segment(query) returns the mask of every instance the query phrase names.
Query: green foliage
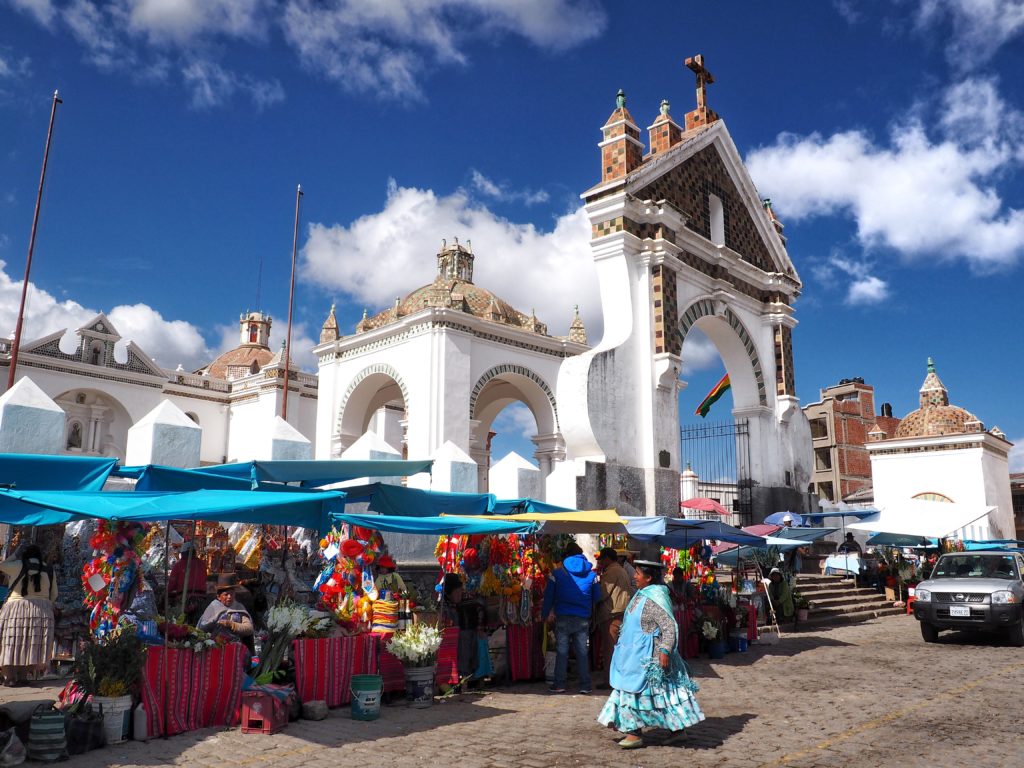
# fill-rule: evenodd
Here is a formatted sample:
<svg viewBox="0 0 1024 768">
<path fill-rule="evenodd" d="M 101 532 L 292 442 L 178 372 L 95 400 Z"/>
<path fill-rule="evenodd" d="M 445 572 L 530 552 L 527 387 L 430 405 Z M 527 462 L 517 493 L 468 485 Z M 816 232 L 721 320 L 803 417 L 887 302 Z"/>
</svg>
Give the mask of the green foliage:
<svg viewBox="0 0 1024 768">
<path fill-rule="evenodd" d="M 793 600 L 795 608 L 800 609 L 810 609 L 810 603 L 806 597 L 796 590 L 793 594 Z"/>
<path fill-rule="evenodd" d="M 132 692 L 137 688 L 145 658 L 144 647 L 133 631 L 123 631 L 112 635 L 104 643 L 92 642 L 87 645 L 77 661 L 75 671 L 75 679 L 89 695 L 121 695 Z"/>
</svg>

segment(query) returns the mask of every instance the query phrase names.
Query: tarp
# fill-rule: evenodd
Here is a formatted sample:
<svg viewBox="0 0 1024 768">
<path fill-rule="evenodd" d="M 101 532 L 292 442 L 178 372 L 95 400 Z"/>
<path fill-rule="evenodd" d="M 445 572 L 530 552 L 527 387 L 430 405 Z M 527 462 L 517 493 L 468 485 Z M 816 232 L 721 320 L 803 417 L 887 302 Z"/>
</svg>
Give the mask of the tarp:
<svg viewBox="0 0 1024 768">
<path fill-rule="evenodd" d="M 981 519 L 985 518 L 995 507 L 976 505 L 966 505 L 947 502 L 927 501 L 919 499 L 909 499 L 885 507 L 877 514 L 858 522 L 847 525 L 847 529 L 863 531 L 878 532 L 932 538 L 945 538 Z"/>
<path fill-rule="evenodd" d="M 878 509 L 871 508 L 867 509 L 840 509 L 811 513 L 804 513 L 802 516 L 807 520 L 819 522 L 829 518 L 847 518 L 866 519 L 878 513 Z"/>
<path fill-rule="evenodd" d="M 574 512 L 578 510 L 555 505 L 529 498 L 498 500 L 493 501 L 491 512 L 500 515 L 530 513 Z"/>
<path fill-rule="evenodd" d="M 205 520 L 296 526 L 324 530 L 328 529 L 328 514 L 342 509 L 344 493 L 330 491 L 288 494 L 260 493 L 249 491 L 206 490 L 179 493 L 118 492 L 32 491 L 0 490 L 0 522 L 38 525 L 63 523 L 79 519 L 102 519 L 114 521 Z"/>
<path fill-rule="evenodd" d="M 783 527 L 769 536 L 782 539 L 797 539 L 809 542 L 815 541 L 838 531 L 838 528 L 820 527 L 811 527 L 791 528 Z"/>
<path fill-rule="evenodd" d="M 938 547 L 937 540 L 925 537 L 887 533 L 877 533 L 867 539 L 866 544 L 870 546 L 916 547 Z"/>
<path fill-rule="evenodd" d="M 373 483 L 365 485 L 345 487 L 346 502 L 369 502 L 369 510 L 378 514 L 412 517 L 435 517 L 442 514 L 465 515 L 484 515 L 489 512 L 495 500 L 494 496 L 487 494 L 457 493 L 433 491 L 380 483 Z"/>
<path fill-rule="evenodd" d="M 765 540 L 765 545 L 761 547 L 745 546 L 739 546 L 717 554 L 716 559 L 717 563 L 722 565 L 735 566 L 739 559 L 752 559 L 755 551 L 761 550 L 765 551 L 773 547 L 782 552 L 786 552 L 801 546 L 808 546 L 811 541 L 782 538 L 776 538 L 768 535 Z"/>
<path fill-rule="evenodd" d="M 1018 551 L 1021 545 L 1024 541 L 1018 540 L 998 539 L 1000 540 L 987 540 L 983 541 L 973 540 L 965 540 L 963 543 L 967 551 L 985 550 L 1009 550 Z"/>
<path fill-rule="evenodd" d="M 654 541 L 665 547 L 677 549 L 688 549 L 700 540 L 713 539 L 740 544 L 763 545 L 765 538 L 747 533 L 738 528 L 717 521 L 671 518 L 660 516 L 644 516 L 642 517 L 622 517 L 626 521 L 628 533 L 636 539 Z"/>
<path fill-rule="evenodd" d="M 337 523 L 345 523 L 380 531 L 407 534 L 416 534 L 436 536 L 441 535 L 526 534 L 535 532 L 538 527 L 537 523 L 525 521 L 510 521 L 502 517 L 489 516 L 477 517 L 465 517 L 453 515 L 424 517 L 412 517 L 396 515 L 369 515 L 343 513 L 332 515 L 332 520 Z"/>
<path fill-rule="evenodd" d="M 22 490 L 79 490 L 100 491 L 117 463 L 117 458 L 0 453 L 0 485 L 9 486 Z"/>
<path fill-rule="evenodd" d="M 623 534 L 627 533 L 625 519 L 620 517 L 615 510 L 593 510 L 589 511 L 575 511 L 542 513 L 538 512 L 504 515 L 496 517 L 501 520 L 539 523 L 541 527 L 538 533 L 545 534 L 557 534 L 600 533 Z M 482 516 L 482 519 L 495 518 L 496 516 Z"/>
<path fill-rule="evenodd" d="M 366 477 L 404 477 L 431 470 L 432 460 L 407 461 L 401 460 L 354 461 L 348 460 L 293 460 L 289 461 L 255 461 L 207 466 L 198 470 L 205 473 L 249 480 L 254 488 L 258 484 L 267 482 L 280 483 L 297 483 L 307 487 L 316 487 Z"/>
</svg>

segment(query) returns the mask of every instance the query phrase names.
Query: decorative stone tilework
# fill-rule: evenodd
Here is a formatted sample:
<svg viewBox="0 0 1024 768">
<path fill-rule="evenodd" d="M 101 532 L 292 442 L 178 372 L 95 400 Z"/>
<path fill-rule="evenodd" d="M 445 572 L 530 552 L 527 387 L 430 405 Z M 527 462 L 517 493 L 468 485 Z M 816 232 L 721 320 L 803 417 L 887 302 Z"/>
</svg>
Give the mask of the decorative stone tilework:
<svg viewBox="0 0 1024 768">
<path fill-rule="evenodd" d="M 654 346 L 656 354 L 667 353 L 680 356 L 683 337 L 679 332 L 675 320 L 677 316 L 677 295 L 676 272 L 665 265 L 656 265 L 652 271 L 652 295 L 654 318 Z"/>
<path fill-rule="evenodd" d="M 406 414 L 408 418 L 409 401 L 409 391 L 403 379 L 391 365 L 381 363 L 369 366 L 361 371 L 351 380 L 341 401 L 338 411 L 336 435 L 340 430 L 341 422 L 348 400 L 360 383 L 368 377 L 375 374 L 383 374 L 395 381 L 401 392 L 406 408 Z"/>
<path fill-rule="evenodd" d="M 545 394 L 551 405 L 556 427 L 558 422 L 557 404 L 552 390 L 540 376 L 531 370 L 523 366 L 514 364 L 502 364 L 491 368 L 482 375 L 474 387 L 470 397 L 469 408 L 471 420 L 477 418 L 476 409 L 479 396 L 488 382 L 505 374 L 516 374 L 529 379 L 539 386 Z"/>
<path fill-rule="evenodd" d="M 776 390 L 778 395 L 795 395 L 795 379 L 793 367 L 792 328 L 780 324 L 775 326 L 774 332 L 776 367 Z"/>
<path fill-rule="evenodd" d="M 762 368 L 754 344 L 747 331 L 740 320 L 730 309 L 726 308 L 722 316 L 734 330 L 743 345 L 751 364 L 757 388 L 759 403 L 763 406 L 767 405 L 766 387 Z M 714 303 L 711 299 L 700 299 L 690 306 L 683 314 L 679 324 L 680 339 L 685 339 L 686 335 L 695 322 L 702 317 L 716 315 Z"/>
</svg>

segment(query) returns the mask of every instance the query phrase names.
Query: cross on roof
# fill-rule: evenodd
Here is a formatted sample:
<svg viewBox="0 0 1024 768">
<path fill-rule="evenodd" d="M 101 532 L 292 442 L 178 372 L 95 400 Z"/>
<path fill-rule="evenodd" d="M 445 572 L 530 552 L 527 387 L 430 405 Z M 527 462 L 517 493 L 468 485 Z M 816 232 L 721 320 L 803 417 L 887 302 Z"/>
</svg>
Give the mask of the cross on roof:
<svg viewBox="0 0 1024 768">
<path fill-rule="evenodd" d="M 714 83 L 714 78 L 712 74 L 704 65 L 704 56 L 701 54 L 685 59 L 685 66 L 695 73 L 696 79 L 697 109 L 702 109 L 707 107 L 707 102 L 706 98 L 707 86 Z"/>
</svg>

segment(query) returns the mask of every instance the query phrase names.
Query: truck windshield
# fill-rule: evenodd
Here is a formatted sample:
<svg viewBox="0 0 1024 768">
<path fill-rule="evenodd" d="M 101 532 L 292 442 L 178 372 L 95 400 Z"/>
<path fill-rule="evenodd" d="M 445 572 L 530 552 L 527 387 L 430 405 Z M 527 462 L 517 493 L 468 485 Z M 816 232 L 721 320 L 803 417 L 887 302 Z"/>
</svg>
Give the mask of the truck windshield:
<svg viewBox="0 0 1024 768">
<path fill-rule="evenodd" d="M 930 578 L 983 578 L 1014 579 L 1018 578 L 1014 555 L 999 556 L 995 555 L 956 554 L 958 555 L 944 555 L 938 561 Z"/>
</svg>

